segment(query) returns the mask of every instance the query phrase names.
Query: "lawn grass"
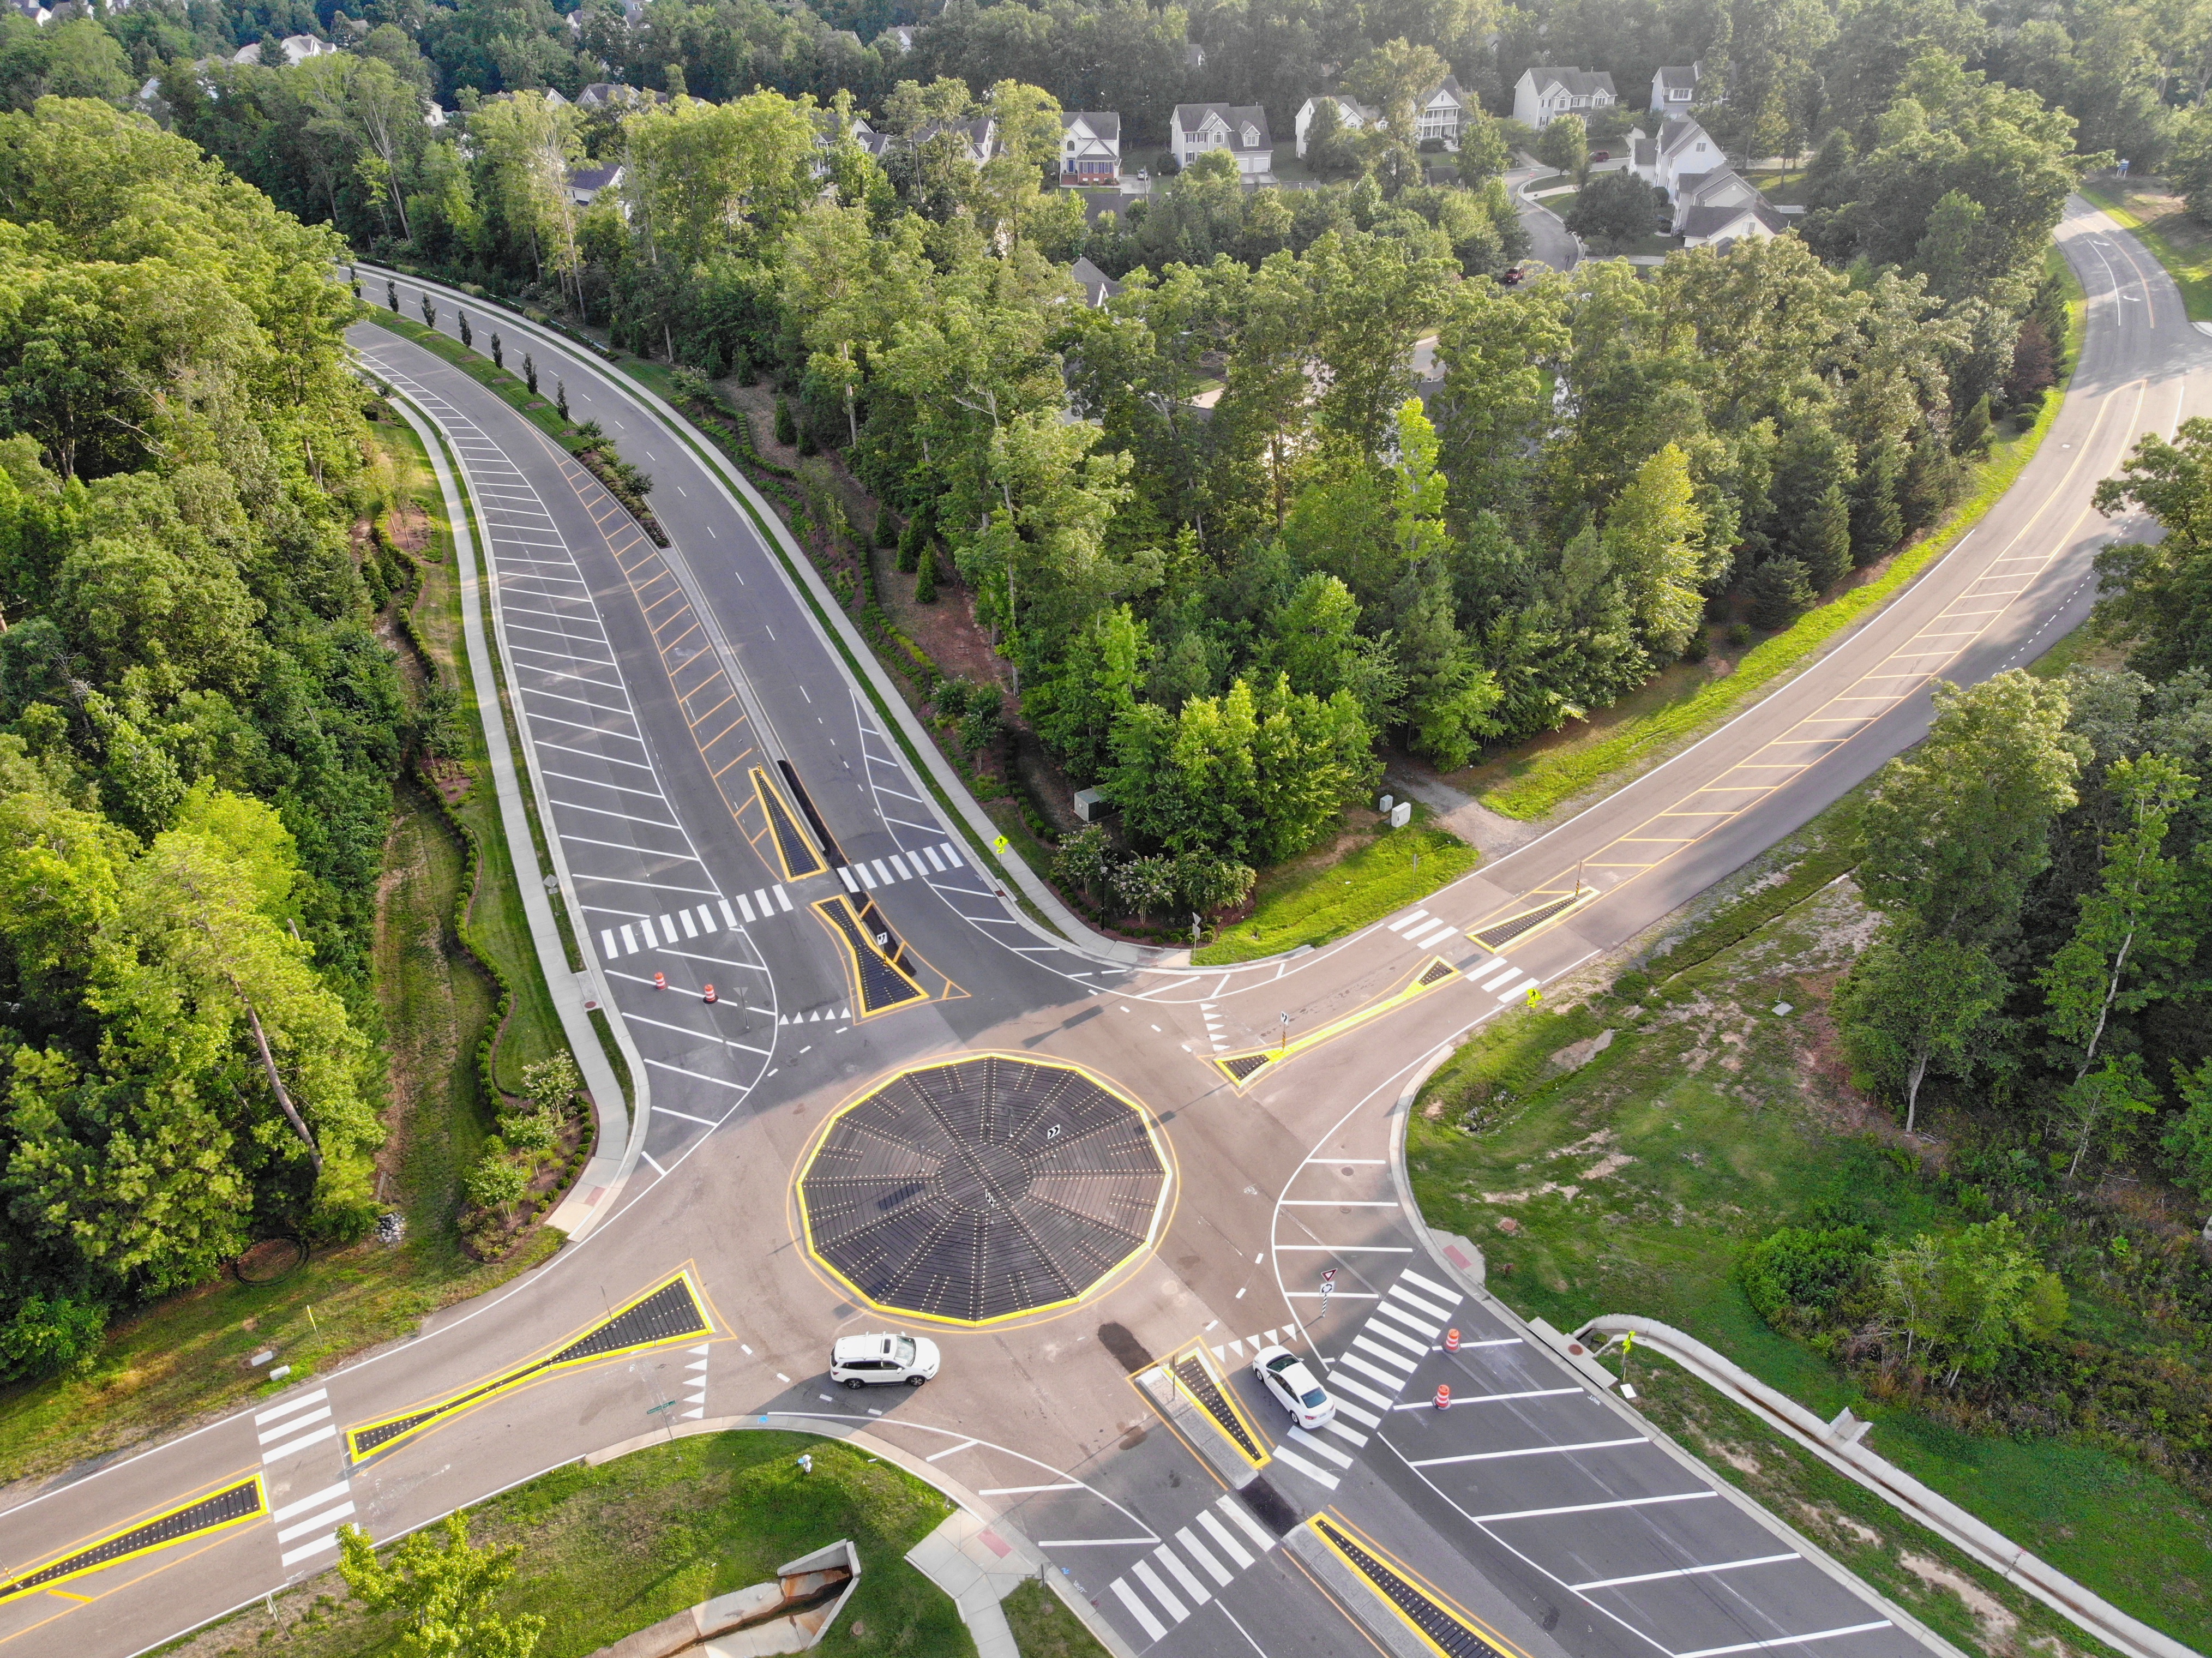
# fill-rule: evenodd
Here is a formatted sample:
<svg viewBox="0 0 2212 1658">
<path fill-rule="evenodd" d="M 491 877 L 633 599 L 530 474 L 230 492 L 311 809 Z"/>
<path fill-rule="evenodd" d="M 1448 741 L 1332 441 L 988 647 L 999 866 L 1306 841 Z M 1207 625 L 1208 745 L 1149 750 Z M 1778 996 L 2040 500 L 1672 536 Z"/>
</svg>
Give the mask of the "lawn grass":
<svg viewBox="0 0 2212 1658">
<path fill-rule="evenodd" d="M 1507 768 L 1507 780 L 1480 795 L 1485 806 L 1523 822 L 1542 817 L 1573 797 L 1658 758 L 1661 752 L 1717 724 L 1759 691 L 1799 667 L 1837 635 L 1879 608 L 1967 534 L 2011 485 L 2039 448 L 2063 405 L 2063 396 L 2052 396 L 2027 431 L 1996 446 L 1978 467 L 1970 493 L 1930 535 L 1893 556 L 1881 575 L 1802 615 L 1792 626 L 1763 641 L 1743 657 L 1733 674 L 1695 684 L 1662 707 L 1579 742 L 1547 748 Z M 2069 270 L 2069 364 L 2079 361 L 2082 313 L 2081 292 Z"/>
<path fill-rule="evenodd" d="M 824 1654 L 899 1654 L 903 1658 L 963 1658 L 975 1649 L 953 1602 L 902 1558 L 951 1511 L 948 1500 L 902 1471 L 837 1440 L 771 1430 L 738 1430 L 658 1444 L 593 1468 L 571 1464 L 466 1510 L 473 1542 L 521 1544 L 518 1575 L 501 1596 L 501 1610 L 546 1619 L 537 1658 L 578 1658 L 699 1602 L 774 1577 L 776 1566 L 847 1538 L 861 1555 L 860 1585 L 817 1650 Z M 276 1600 L 169 1649 L 174 1654 L 208 1658 L 280 1649 L 289 1658 L 379 1658 L 407 1651 L 392 1616 L 363 1612 L 332 1570 Z M 813 1457 L 811 1474 L 797 1468 L 801 1450 Z"/>
<path fill-rule="evenodd" d="M 1108 1658 L 1107 1650 L 1060 1598 L 1042 1582 L 1032 1580 L 1024 1582 L 1001 1603 L 1022 1658 Z"/>
<path fill-rule="evenodd" d="M 1425 822 L 1425 810 L 1415 805 L 1415 820 L 1400 830 L 1383 829 L 1340 860 L 1295 861 L 1261 876 L 1253 915 L 1226 927 L 1219 938 L 1192 954 L 1194 965 L 1224 965 L 1262 957 L 1342 936 L 1438 889 L 1475 866 L 1480 852 L 1438 824 Z"/>
<path fill-rule="evenodd" d="M 498 990 L 453 933 L 465 865 L 461 847 L 430 798 L 410 782 L 398 790 L 372 957 L 373 984 L 384 1021 L 393 1140 L 383 1157 L 382 1199 L 407 1218 L 406 1242 L 392 1248 L 372 1242 L 319 1254 L 278 1284 L 255 1286 L 225 1278 L 118 1320 L 102 1351 L 87 1373 L 0 1389 L 0 1482 L 52 1474 L 236 1406 L 269 1388 L 246 1361 L 266 1348 L 293 1368 L 287 1386 L 367 1346 L 405 1334 L 431 1311 L 495 1287 L 557 1248 L 558 1235 L 541 1230 L 514 1259 L 483 1266 L 463 1253 L 456 1227 L 461 1174 L 476 1160 L 494 1114 L 479 1085 L 475 1055 L 495 1012 Z M 474 930 L 516 993 L 500 1072 L 549 1051 L 557 1027 L 520 918 L 520 898 L 495 817 L 482 825 Z M 412 434 L 388 422 L 379 425 L 404 491 L 425 508 L 433 522 L 423 587 L 414 605 L 418 628 L 435 655 L 459 630 L 451 545 L 436 490 Z M 482 768 L 482 736 L 466 698 L 471 762 Z M 493 811 L 488 785 L 463 810 Z"/>
<path fill-rule="evenodd" d="M 1852 1213 L 1883 1236 L 1950 1230 L 1963 1221 L 1908 1157 L 1902 1170 L 1877 1133 L 1889 1124 L 1844 1083 L 1825 1008 L 1834 983 L 1872 931 L 1854 888 L 1830 873 L 1853 854 L 1856 799 L 1847 799 L 1785 844 L 1649 966 L 1652 986 L 1626 980 L 1617 999 L 1516 1013 L 1483 1029 L 1425 1086 L 1407 1128 L 1407 1174 L 1428 1224 L 1474 1238 L 1486 1252 L 1491 1289 L 1518 1310 L 1570 1330 L 1602 1312 L 1669 1322 L 1709 1344 L 1826 1418 L 1846 1405 L 1874 1424 L 1874 1448 L 2118 1606 L 2203 1649 L 2212 1638 L 2212 1514 L 2177 1485 L 2112 1453 L 2070 1442 L 1980 1439 L 1866 1396 L 1854 1379 L 1758 1318 L 1732 1277 L 1745 1243 L 1821 1209 Z M 2080 1327 L 2124 1313 L 2093 1284 L 2069 1284 Z M 1565 1073 L 1551 1056 L 1610 1027 L 1612 1044 L 1580 1070 Z"/>
<path fill-rule="evenodd" d="M 2082 185 L 2081 193 L 2136 235 L 2179 285 L 2190 320 L 2212 320 L 2212 230 L 2191 216 L 2179 198 L 2165 191 L 2147 188 L 2152 181 L 2106 179 L 2094 185 Z"/>
</svg>

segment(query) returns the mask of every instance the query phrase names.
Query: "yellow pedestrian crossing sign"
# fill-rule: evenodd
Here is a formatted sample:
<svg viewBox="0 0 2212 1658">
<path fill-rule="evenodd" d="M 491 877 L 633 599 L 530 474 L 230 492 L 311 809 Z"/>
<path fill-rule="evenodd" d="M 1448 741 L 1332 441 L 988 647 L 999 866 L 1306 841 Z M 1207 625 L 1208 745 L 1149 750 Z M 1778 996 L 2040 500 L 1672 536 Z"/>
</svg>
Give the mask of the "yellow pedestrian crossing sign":
<svg viewBox="0 0 2212 1658">
<path fill-rule="evenodd" d="M 1001 853 L 1005 853 L 1009 849 L 1010 842 L 1007 837 L 1002 835 L 995 838 L 993 843 L 994 850 Z"/>
<path fill-rule="evenodd" d="M 1527 1005 L 1531 1008 L 1534 1007 L 1542 1000 L 1540 989 L 1532 984 L 1527 990 Z"/>
</svg>

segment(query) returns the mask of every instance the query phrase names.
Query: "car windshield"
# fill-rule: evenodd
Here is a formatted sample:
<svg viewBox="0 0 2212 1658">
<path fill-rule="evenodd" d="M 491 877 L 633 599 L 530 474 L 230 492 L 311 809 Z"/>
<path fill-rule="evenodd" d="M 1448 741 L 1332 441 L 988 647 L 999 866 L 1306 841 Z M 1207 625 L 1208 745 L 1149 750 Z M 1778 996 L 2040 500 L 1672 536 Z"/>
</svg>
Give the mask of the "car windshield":
<svg viewBox="0 0 2212 1658">
<path fill-rule="evenodd" d="M 1286 1352 L 1267 1362 L 1267 1368 L 1272 1372 L 1281 1375 L 1297 1363 L 1297 1356 Z"/>
<path fill-rule="evenodd" d="M 1323 1389 L 1317 1387 L 1301 1395 L 1301 1402 L 1307 1409 L 1318 1409 L 1327 1402 L 1328 1396 Z"/>
<path fill-rule="evenodd" d="M 893 1354 L 896 1362 L 902 1366 L 911 1365 L 914 1362 L 916 1351 L 914 1339 L 902 1336 L 896 1339 L 893 1345 Z"/>
</svg>

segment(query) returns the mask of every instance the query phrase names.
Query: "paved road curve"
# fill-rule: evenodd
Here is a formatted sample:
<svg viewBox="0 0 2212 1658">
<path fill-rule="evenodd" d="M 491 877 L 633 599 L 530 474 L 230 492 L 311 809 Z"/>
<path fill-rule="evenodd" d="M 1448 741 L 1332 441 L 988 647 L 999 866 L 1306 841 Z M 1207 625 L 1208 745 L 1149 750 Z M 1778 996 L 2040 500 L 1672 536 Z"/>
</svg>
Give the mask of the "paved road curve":
<svg viewBox="0 0 2212 1658">
<path fill-rule="evenodd" d="M 1837 1658 L 1908 1653 L 1920 1633 L 1644 1430 L 1639 1418 L 1473 1290 L 1401 1204 L 1392 1115 L 1424 1055 L 1648 924 L 1811 817 L 1925 730 L 1929 677 L 1976 677 L 2032 656 L 2087 610 L 2088 559 L 2111 531 L 2087 504 L 2136 435 L 2203 410 L 2205 352 L 2168 281 L 2132 241 L 2077 202 L 2058 236 L 2090 294 L 2090 332 L 2073 394 L 2039 459 L 1968 541 L 1805 675 L 1686 754 L 1517 853 L 1333 948 L 1238 969 L 1136 971 L 1040 936 L 997 892 L 723 483 L 615 375 L 545 336 L 528 349 L 650 473 L 672 548 L 654 549 L 590 478 L 501 402 L 439 358 L 369 325 L 355 333 L 366 362 L 444 428 L 477 509 L 516 697 L 600 998 L 621 1016 L 649 1072 L 653 1103 L 636 1171 L 584 1239 L 501 1293 L 433 1317 L 419 1335 L 131 1460 L 11 1498 L 0 1520 L 0 1643 L 26 1652 L 125 1654 L 327 1565 L 340 1522 L 388 1536 L 559 1462 L 684 1421 L 863 1426 L 1064 1571 L 1128 1651 L 1408 1651 L 1410 1619 L 1449 1650 L 1479 1651 L 1471 1627 L 1536 1656 L 1702 1658 L 1812 1643 Z M 933 1328 L 947 1362 L 928 1388 L 849 1394 L 823 1379 L 830 1335 L 871 1327 Z M 1319 1357 L 1348 1407 L 1334 1431 L 1297 1436 L 1244 1373 L 1255 1345 L 1279 1339 Z M 854 1281 L 897 1307 L 939 1311 L 974 1291 L 1036 1310 L 971 1327 L 869 1309 Z M 911 1138 L 922 1115 L 941 1125 L 950 1156 Z M 1112 1178 L 1115 1215 L 1084 1194 Z"/>
</svg>

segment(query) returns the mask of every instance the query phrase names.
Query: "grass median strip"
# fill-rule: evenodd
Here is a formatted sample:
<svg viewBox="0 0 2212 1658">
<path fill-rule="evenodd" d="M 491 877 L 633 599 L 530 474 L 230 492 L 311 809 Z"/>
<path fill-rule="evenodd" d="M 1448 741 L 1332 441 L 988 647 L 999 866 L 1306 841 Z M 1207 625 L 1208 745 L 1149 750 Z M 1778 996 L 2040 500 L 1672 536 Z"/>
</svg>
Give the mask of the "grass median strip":
<svg viewBox="0 0 2212 1658">
<path fill-rule="evenodd" d="M 1542 817 L 1571 799 L 1656 756 L 1661 750 L 1711 727 L 1784 675 L 1802 665 L 1829 641 L 1886 604 L 1974 529 L 2035 456 L 2063 405 L 2063 393 L 2047 398 L 2034 424 L 1984 462 L 1972 492 L 1935 532 L 1898 555 L 1877 578 L 1803 614 L 1791 627 L 1753 648 L 1727 677 L 1709 682 L 1649 714 L 1632 719 L 1608 737 L 1536 755 L 1505 783 L 1482 794 L 1482 804 L 1504 816 L 1525 821 Z M 2079 361 L 2082 307 L 2078 285 L 2069 301 L 2069 361 Z"/>
</svg>

